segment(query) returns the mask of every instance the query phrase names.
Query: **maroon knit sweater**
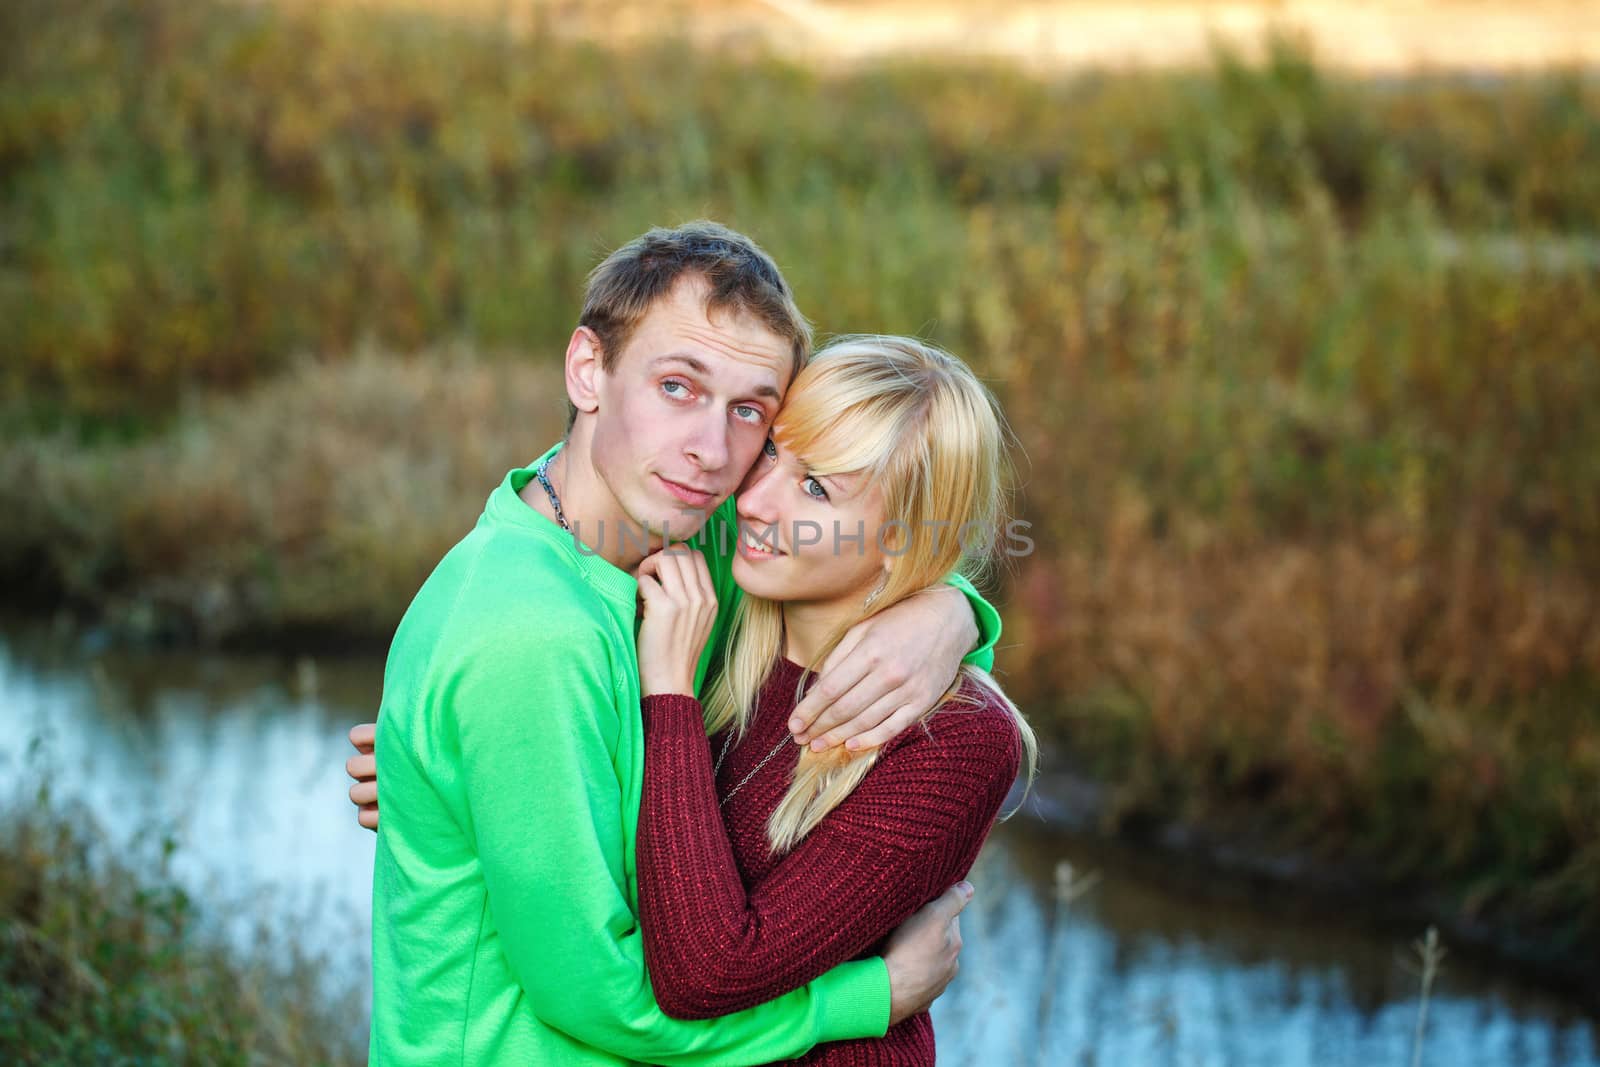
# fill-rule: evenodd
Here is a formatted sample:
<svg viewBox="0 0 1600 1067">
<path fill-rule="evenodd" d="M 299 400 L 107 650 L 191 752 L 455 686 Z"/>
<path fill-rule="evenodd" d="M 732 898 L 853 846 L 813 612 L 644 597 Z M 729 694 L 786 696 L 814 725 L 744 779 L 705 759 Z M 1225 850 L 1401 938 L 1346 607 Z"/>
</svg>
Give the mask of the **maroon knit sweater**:
<svg viewBox="0 0 1600 1067">
<path fill-rule="evenodd" d="M 771 856 L 765 826 L 788 787 L 800 750 L 790 743 L 734 792 L 785 736 L 802 667 L 781 659 L 764 685 L 747 732 L 714 776 L 713 763 L 726 738 L 722 733 L 707 741 L 700 702 L 685 695 L 657 695 L 643 700 L 646 762 L 637 844 L 641 923 L 649 976 L 663 1011 L 678 1018 L 709 1018 L 756 1005 L 802 985 L 842 962 L 878 955 L 894 928 L 967 874 L 1019 769 L 1020 739 L 1007 711 L 982 689 L 966 682 L 961 693 L 979 706 L 950 705 L 883 746 L 879 759 L 856 790 L 787 854 Z M 800 1063 L 835 1065 L 921 1065 L 934 1063 L 933 1027 L 926 1012 L 893 1026 L 884 1038 L 818 1044 Z"/>
</svg>

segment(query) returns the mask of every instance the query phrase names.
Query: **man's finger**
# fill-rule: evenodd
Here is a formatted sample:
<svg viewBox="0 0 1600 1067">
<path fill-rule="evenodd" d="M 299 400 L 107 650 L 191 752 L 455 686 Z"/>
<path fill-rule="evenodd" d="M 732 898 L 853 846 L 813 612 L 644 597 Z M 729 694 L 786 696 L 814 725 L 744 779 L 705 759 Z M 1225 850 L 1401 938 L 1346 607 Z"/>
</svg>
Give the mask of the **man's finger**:
<svg viewBox="0 0 1600 1067">
<path fill-rule="evenodd" d="M 866 728 L 877 725 L 908 697 L 904 690 L 892 684 L 882 668 L 869 671 L 850 691 L 839 698 L 812 723 L 808 731 L 813 736 L 832 734 L 839 743 Z M 880 708 L 877 716 L 859 724 L 853 724 L 875 706 Z"/>
<path fill-rule="evenodd" d="M 863 684 L 854 689 L 846 697 L 835 703 L 832 709 L 814 724 L 811 732 L 822 734 L 810 743 L 813 751 L 825 751 L 847 741 L 858 740 L 860 735 L 884 723 L 903 705 L 904 696 L 896 691 L 875 699 L 863 709 L 851 715 L 850 710 L 857 700 L 868 699 L 870 686 Z M 832 726 L 825 725 L 826 719 L 837 717 L 841 720 Z M 850 751 L 859 751 L 861 746 L 853 745 Z"/>
<path fill-rule="evenodd" d="M 921 714 L 918 704 L 906 704 L 896 708 L 888 718 L 853 737 L 846 736 L 841 732 L 854 726 L 855 722 L 847 723 L 832 732 L 832 736 L 840 736 L 849 752 L 861 752 L 880 747 L 916 724 Z M 891 694 L 890 700 L 898 699 L 897 695 Z"/>
<path fill-rule="evenodd" d="M 948 922 L 955 922 L 961 912 L 971 900 L 974 894 L 973 887 L 964 880 L 947 890 L 927 906 L 927 910 Z"/>
<path fill-rule="evenodd" d="M 864 635 L 870 632 L 866 622 L 861 622 L 851 627 L 823 662 L 818 672 L 820 682 L 838 671 L 841 666 L 851 663 L 854 654 Z"/>
<path fill-rule="evenodd" d="M 350 787 L 349 794 L 351 801 L 359 807 L 377 804 L 378 798 L 378 789 L 375 781 L 364 781 L 356 783 Z"/>
<path fill-rule="evenodd" d="M 826 674 L 842 663 L 846 662 L 862 639 L 871 630 L 865 621 L 856 624 L 849 629 L 823 663 L 821 673 Z"/>
<path fill-rule="evenodd" d="M 347 774 L 351 777 L 358 780 L 373 779 L 376 775 L 375 755 L 368 753 L 350 757 L 347 761 L 346 766 Z"/>
<path fill-rule="evenodd" d="M 824 672 L 792 713 L 789 723 L 790 731 L 801 744 L 826 729 L 815 725 L 820 716 L 869 675 L 869 669 L 864 658 L 858 656 L 839 664 L 830 672 Z"/>
<path fill-rule="evenodd" d="M 366 752 L 371 752 L 375 744 L 376 723 L 362 723 L 351 728 L 348 735 L 351 742 L 357 749 Z"/>
</svg>

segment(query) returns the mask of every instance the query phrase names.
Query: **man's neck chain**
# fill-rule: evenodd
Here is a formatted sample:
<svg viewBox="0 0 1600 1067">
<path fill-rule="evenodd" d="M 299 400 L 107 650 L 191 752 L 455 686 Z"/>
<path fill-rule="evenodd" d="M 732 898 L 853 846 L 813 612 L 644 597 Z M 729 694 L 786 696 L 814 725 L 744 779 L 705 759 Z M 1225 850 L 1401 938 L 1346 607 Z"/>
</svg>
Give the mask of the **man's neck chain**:
<svg viewBox="0 0 1600 1067">
<path fill-rule="evenodd" d="M 547 474 L 547 468 L 554 456 L 539 464 L 533 472 L 547 495 L 555 514 L 556 520 L 563 529 L 570 533 L 572 529 L 565 517 L 561 502 L 550 481 Z"/>
</svg>

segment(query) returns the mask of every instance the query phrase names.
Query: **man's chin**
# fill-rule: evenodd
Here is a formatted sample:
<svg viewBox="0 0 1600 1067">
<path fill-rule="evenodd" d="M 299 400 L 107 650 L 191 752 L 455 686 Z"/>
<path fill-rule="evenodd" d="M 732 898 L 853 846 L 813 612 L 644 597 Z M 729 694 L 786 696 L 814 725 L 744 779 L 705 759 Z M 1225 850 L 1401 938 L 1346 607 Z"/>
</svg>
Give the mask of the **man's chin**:
<svg viewBox="0 0 1600 1067">
<path fill-rule="evenodd" d="M 655 514 L 642 521 L 636 520 L 638 528 L 647 532 L 653 541 L 664 542 L 689 540 L 701 531 L 709 519 L 714 506 L 701 509 L 684 506 Z"/>
</svg>

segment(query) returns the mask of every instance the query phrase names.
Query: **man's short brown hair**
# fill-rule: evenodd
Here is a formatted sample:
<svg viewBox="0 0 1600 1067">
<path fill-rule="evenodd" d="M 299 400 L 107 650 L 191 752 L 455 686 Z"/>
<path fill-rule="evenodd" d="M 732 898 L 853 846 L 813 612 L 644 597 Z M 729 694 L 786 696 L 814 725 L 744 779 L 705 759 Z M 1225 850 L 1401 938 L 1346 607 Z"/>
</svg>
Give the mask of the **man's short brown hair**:
<svg viewBox="0 0 1600 1067">
<path fill-rule="evenodd" d="M 599 342 L 601 367 L 610 373 L 635 328 L 656 301 L 670 294 L 681 277 L 697 274 L 708 282 L 707 313 L 749 314 L 790 344 L 793 358 L 791 377 L 801 369 L 811 350 L 812 329 L 795 304 L 791 289 L 773 259 L 750 238 L 716 222 L 700 220 L 669 228 L 654 228 L 611 253 L 589 276 L 580 324 L 592 330 Z M 570 432 L 577 410 L 569 405 L 567 428 Z"/>
</svg>

